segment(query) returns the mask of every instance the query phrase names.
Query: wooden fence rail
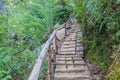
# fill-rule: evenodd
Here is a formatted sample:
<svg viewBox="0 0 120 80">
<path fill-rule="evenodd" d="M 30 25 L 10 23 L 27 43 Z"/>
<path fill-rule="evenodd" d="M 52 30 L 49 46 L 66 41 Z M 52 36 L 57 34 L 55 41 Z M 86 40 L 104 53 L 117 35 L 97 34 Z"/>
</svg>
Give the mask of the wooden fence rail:
<svg viewBox="0 0 120 80">
<path fill-rule="evenodd" d="M 32 71 L 29 77 L 28 80 L 38 80 L 39 76 L 41 72 L 42 65 L 47 53 L 48 53 L 48 80 L 51 80 L 51 50 L 50 50 L 50 45 L 51 45 L 54 38 L 56 39 L 56 34 L 58 30 L 62 29 L 62 28 L 65 28 L 65 36 L 67 34 L 66 25 L 67 23 L 64 24 L 64 26 L 53 31 L 53 33 L 50 35 L 50 38 L 47 41 L 43 49 L 42 49 L 42 51 L 40 52 L 40 54 L 34 66 Z M 57 48 L 58 48 L 57 42 L 55 42 L 56 43 L 55 47 L 56 46 L 56 50 L 55 51 L 58 52 L 58 49 Z M 56 41 L 56 40 L 55 41 Z"/>
</svg>

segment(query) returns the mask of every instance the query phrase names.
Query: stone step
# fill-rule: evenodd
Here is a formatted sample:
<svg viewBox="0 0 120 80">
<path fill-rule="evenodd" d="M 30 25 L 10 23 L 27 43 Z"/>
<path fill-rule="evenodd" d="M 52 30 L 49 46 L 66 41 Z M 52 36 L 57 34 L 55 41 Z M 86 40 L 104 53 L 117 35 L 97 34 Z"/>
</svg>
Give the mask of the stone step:
<svg viewBox="0 0 120 80">
<path fill-rule="evenodd" d="M 82 59 L 78 60 L 80 61 L 75 61 L 73 60 L 73 61 L 67 60 L 69 61 L 66 61 L 66 64 L 69 63 L 67 64 L 72 64 L 73 62 L 74 61 L 74 62 L 74 64 L 79 63 L 83 64 L 84 63 L 86 62 Z M 55 62 L 58 63 L 65 63 L 65 62 L 65 61 L 61 60 L 63 61 L 58 60 L 58 61 Z M 57 58 L 56 57 L 56 59 L 57 59 Z"/>
<path fill-rule="evenodd" d="M 53 80 L 90 80 L 90 76 L 88 75 L 81 75 L 83 74 L 75 75 L 66 75 L 62 74 L 64 75 L 59 75 L 55 74 L 55 79 Z"/>
<path fill-rule="evenodd" d="M 62 48 L 62 46 L 60 50 L 75 50 L 75 48 Z M 72 45 L 67 45 L 70 46 Z"/>
<path fill-rule="evenodd" d="M 67 41 L 63 43 L 63 47 L 65 45 L 75 45 L 75 41 L 72 41 L 70 42 Z"/>
<path fill-rule="evenodd" d="M 85 71 L 85 69 L 83 68 L 79 69 L 81 68 L 76 69 L 72 68 L 74 69 L 57 69 L 56 68 L 55 73 L 59 74 L 63 73 L 66 74 L 70 74 L 81 73 L 79 72 L 84 73 Z"/>
<path fill-rule="evenodd" d="M 61 50 L 58 52 L 75 52 L 75 50 Z"/>
<path fill-rule="evenodd" d="M 69 41 L 71 40 L 65 40 L 64 43 L 70 42 L 71 43 L 75 43 L 75 41 L 73 40 Z"/>
<path fill-rule="evenodd" d="M 72 60 L 77 61 L 82 60 L 82 58 L 56 58 L 57 61 L 74 61 Z"/>
<path fill-rule="evenodd" d="M 81 62 L 77 61 L 72 62 L 74 61 L 58 61 L 54 64 L 59 65 L 69 65 L 67 66 L 72 65 L 76 65 L 74 66 L 78 65 L 82 65 L 80 66 L 84 65 L 82 66 L 86 65 L 86 63 L 82 61 Z"/>
<path fill-rule="evenodd" d="M 64 54 L 74 54 L 79 55 L 80 54 L 84 54 L 83 50 L 76 50 L 76 53 L 75 51 L 71 51 L 70 53 L 70 51 L 68 52 L 64 51 L 60 52 L 60 51 L 57 53 Z"/>
<path fill-rule="evenodd" d="M 65 41 L 68 40 L 76 40 L 76 37 L 74 36 L 72 37 L 70 37 L 65 40 Z"/>
<path fill-rule="evenodd" d="M 61 50 L 64 49 L 75 49 L 75 47 L 64 47 L 64 46 L 60 48 Z"/>
<path fill-rule="evenodd" d="M 87 65 L 68 65 L 70 66 L 66 65 L 56 65 L 56 69 L 69 69 L 67 70 L 74 69 L 83 69 L 88 70 L 88 69 Z"/>
<path fill-rule="evenodd" d="M 63 63 L 54 63 L 57 65 L 69 65 L 67 66 L 73 65 L 77 66 L 78 65 L 85 66 L 87 64 L 83 63 L 74 63 L 76 64 L 70 63 L 65 63 L 67 64 Z"/>
<path fill-rule="evenodd" d="M 74 70 L 68 70 L 70 71 L 66 70 L 63 69 L 62 71 L 60 70 L 56 71 L 55 74 L 56 75 L 82 75 L 80 74 L 85 75 L 86 75 L 90 76 L 90 72 L 84 69 L 80 69 L 76 70 L 78 69 Z M 64 70 L 64 71 L 63 72 L 63 70 Z"/>
<path fill-rule="evenodd" d="M 73 50 L 74 52 L 75 48 L 61 48 L 61 51 L 65 51 L 63 50 L 68 51 L 69 51 Z"/>
<path fill-rule="evenodd" d="M 66 40 L 73 39 L 73 40 L 76 39 L 76 35 L 72 35 L 74 36 L 70 36 L 66 38 Z"/>
<path fill-rule="evenodd" d="M 73 45 L 69 44 L 71 45 L 68 44 L 61 47 L 64 48 L 75 48 L 75 44 Z"/>
<path fill-rule="evenodd" d="M 77 39 L 77 37 L 81 37 L 82 38 L 82 31 L 81 33 L 79 29 L 77 29 L 79 27 L 76 27 L 76 29 L 74 28 L 73 27 L 68 31 L 72 32 L 67 36 L 66 37 L 64 41 L 61 45 L 58 53 L 56 56 L 56 61 L 55 65 L 56 65 L 55 71 L 54 80 L 92 80 L 90 74 L 90 72 L 85 62 L 82 57 L 84 57 L 83 46 L 83 42 L 80 38 L 80 40 L 77 40 Z M 75 51 L 76 48 L 76 53 Z M 77 43 L 75 42 L 77 41 Z"/>
<path fill-rule="evenodd" d="M 60 53 L 65 54 L 75 54 L 75 50 L 70 50 L 68 51 L 66 50 L 62 50 L 58 52 L 58 53 L 62 54 Z M 77 54 L 76 53 L 76 55 L 77 55 Z"/>
<path fill-rule="evenodd" d="M 68 69 L 79 68 L 83 68 L 87 70 L 88 70 L 88 69 L 87 65 L 68 65 L 70 66 L 66 65 L 56 65 L 56 69 Z"/>
<path fill-rule="evenodd" d="M 65 57 L 69 56 L 68 57 L 72 55 L 72 56 L 75 55 L 80 57 L 84 56 L 84 53 L 80 52 L 72 53 L 61 52 L 61 53 L 58 54 L 62 56 L 67 56 Z"/>
<path fill-rule="evenodd" d="M 64 40 L 68 42 L 70 41 L 74 41 L 75 43 L 76 39 L 66 39 L 68 40 Z"/>
<path fill-rule="evenodd" d="M 62 47 L 65 46 L 73 45 L 78 45 L 83 46 L 83 41 L 77 41 L 77 44 L 76 43 L 75 41 L 73 42 L 68 43 L 70 42 L 64 42 L 62 46 Z"/>
<path fill-rule="evenodd" d="M 75 52 L 75 48 L 61 48 L 60 52 Z M 84 50 L 83 47 L 76 47 L 76 51 L 83 51 Z"/>
<path fill-rule="evenodd" d="M 77 55 L 79 54 L 71 53 L 61 53 L 63 52 L 59 53 L 59 55 Z"/>
<path fill-rule="evenodd" d="M 56 58 L 82 58 L 82 56 L 80 55 L 56 55 Z"/>
<path fill-rule="evenodd" d="M 74 51 L 74 53 L 71 53 L 59 52 L 58 55 L 55 56 L 66 57 L 70 57 L 71 59 L 72 55 L 74 57 L 75 56 L 80 57 L 80 55 L 76 53 L 76 55 Z"/>
<path fill-rule="evenodd" d="M 86 72 L 87 71 L 88 73 L 89 70 L 87 66 L 88 65 L 82 65 L 84 66 L 78 65 L 77 66 L 71 65 L 69 66 L 65 65 L 56 65 L 56 67 L 55 71 L 60 72 L 58 73 L 62 72 L 61 73 L 73 72 L 77 72 L 77 70 L 80 71 L 82 70 L 82 72 Z M 65 67 L 67 66 L 67 68 Z"/>
</svg>

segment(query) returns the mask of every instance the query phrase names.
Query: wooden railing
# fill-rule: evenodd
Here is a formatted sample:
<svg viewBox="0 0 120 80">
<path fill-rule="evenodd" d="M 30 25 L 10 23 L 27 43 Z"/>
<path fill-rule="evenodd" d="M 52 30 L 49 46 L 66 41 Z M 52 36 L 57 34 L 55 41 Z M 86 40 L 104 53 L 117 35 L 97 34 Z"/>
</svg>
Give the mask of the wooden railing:
<svg viewBox="0 0 120 80">
<path fill-rule="evenodd" d="M 45 45 L 40 53 L 40 55 L 39 55 L 37 60 L 30 75 L 28 79 L 29 80 L 38 80 L 38 79 L 40 75 L 41 72 L 42 74 L 41 67 L 42 69 L 42 65 L 45 59 L 46 59 L 46 54 L 47 56 L 47 61 L 48 65 L 47 63 L 48 67 L 48 72 L 47 79 L 50 80 L 51 80 L 51 57 L 53 53 L 54 57 L 55 60 L 55 56 L 58 52 L 58 43 L 59 41 L 56 36 L 57 31 L 59 31 L 61 29 L 65 28 L 65 35 L 67 35 L 67 28 L 66 30 L 67 24 L 68 24 L 70 23 L 65 23 L 62 27 L 55 30 L 53 32 L 50 36 L 50 37 L 47 41 Z M 55 44 L 55 50 L 53 50 L 53 46 L 52 48 L 53 44 L 54 42 Z M 55 39 L 54 41 L 53 43 L 53 39 Z"/>
</svg>

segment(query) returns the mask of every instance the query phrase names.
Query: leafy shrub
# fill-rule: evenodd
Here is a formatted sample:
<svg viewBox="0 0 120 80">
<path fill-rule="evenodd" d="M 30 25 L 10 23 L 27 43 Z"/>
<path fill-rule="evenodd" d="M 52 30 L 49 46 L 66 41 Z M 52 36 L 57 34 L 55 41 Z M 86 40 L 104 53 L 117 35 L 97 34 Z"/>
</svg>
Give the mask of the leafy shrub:
<svg viewBox="0 0 120 80">
<path fill-rule="evenodd" d="M 28 76 L 30 75 L 31 69 L 32 69 L 36 59 L 37 59 L 38 53 L 34 53 L 34 50 L 40 46 L 43 42 L 43 39 L 44 35 L 48 33 L 54 24 L 54 22 L 53 20 L 55 15 L 54 10 L 54 5 L 53 1 L 55 0 L 30 0 L 26 1 L 22 0 L 7 0 L 9 1 L 5 1 L 7 9 L 7 16 L 3 16 L 1 12 L 0 15 L 0 80 L 27 80 Z"/>
<path fill-rule="evenodd" d="M 79 22 L 83 25 L 82 28 L 83 33 L 85 42 L 85 50 L 87 54 L 86 54 L 88 59 L 93 63 L 97 64 L 103 68 L 104 70 L 108 71 L 108 70 L 110 66 L 114 66 L 113 68 L 109 70 L 110 76 L 109 75 L 109 80 L 119 80 L 119 70 L 118 65 L 116 60 L 114 65 L 112 62 L 113 61 L 110 57 L 111 55 L 116 54 L 114 50 L 113 50 L 115 45 L 116 46 L 120 44 L 120 34 L 119 28 L 120 30 L 119 24 L 120 26 L 120 19 L 119 21 L 120 15 L 120 0 L 109 0 L 111 1 L 105 0 L 83 0 L 85 1 L 80 0 L 78 1 L 74 1 L 76 4 L 75 8 L 74 6 L 75 13 L 78 17 L 78 22 Z M 113 72 L 114 72 L 114 74 L 110 74 Z M 118 55 L 115 56 L 119 57 Z"/>
</svg>

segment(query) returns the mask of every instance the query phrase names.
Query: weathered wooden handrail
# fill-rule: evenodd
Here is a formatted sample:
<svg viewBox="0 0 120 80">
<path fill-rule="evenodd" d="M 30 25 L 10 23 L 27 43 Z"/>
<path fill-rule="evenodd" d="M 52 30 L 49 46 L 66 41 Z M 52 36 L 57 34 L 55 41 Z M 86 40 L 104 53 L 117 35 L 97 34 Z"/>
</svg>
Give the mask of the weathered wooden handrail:
<svg viewBox="0 0 120 80">
<path fill-rule="evenodd" d="M 50 37 L 47 41 L 44 47 L 40 53 L 40 54 L 36 62 L 30 75 L 28 79 L 29 80 L 38 80 L 40 72 L 41 72 L 42 65 L 45 57 L 53 40 L 53 39 L 56 35 L 57 31 L 63 28 L 64 28 L 66 27 L 61 27 L 55 30 L 54 31 L 50 36 Z M 49 57 L 50 59 L 50 54 Z M 50 71 L 49 70 L 49 72 L 50 72 Z"/>
</svg>

